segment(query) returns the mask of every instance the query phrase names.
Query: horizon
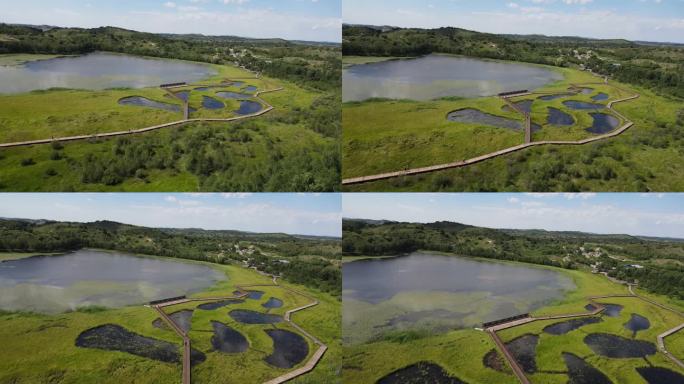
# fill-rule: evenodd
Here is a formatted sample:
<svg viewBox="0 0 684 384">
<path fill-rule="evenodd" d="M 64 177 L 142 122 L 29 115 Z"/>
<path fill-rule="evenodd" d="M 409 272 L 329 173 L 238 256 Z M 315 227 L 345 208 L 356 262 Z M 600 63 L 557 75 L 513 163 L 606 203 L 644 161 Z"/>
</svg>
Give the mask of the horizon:
<svg viewBox="0 0 684 384">
<path fill-rule="evenodd" d="M 34 25 L 66 26 L 62 28 L 95 28 L 110 26 L 137 31 L 158 34 L 202 34 L 208 36 L 235 36 L 256 39 L 272 39 L 279 38 L 287 40 L 341 43 L 341 0 L 178 0 L 174 1 L 160 0 L 102 0 L 97 2 L 86 0 L 58 0 L 51 2 L 48 10 L 43 1 L 26 0 L 5 5 L 0 23 Z"/>
<path fill-rule="evenodd" d="M 676 193 L 509 193 L 482 194 L 474 193 L 402 193 L 400 197 L 385 193 L 368 193 L 359 195 L 343 194 L 342 219 L 362 217 L 366 220 L 384 220 L 419 223 L 446 221 L 493 229 L 542 230 L 553 232 L 580 232 L 599 235 L 624 235 L 684 239 L 684 194 Z"/>
<path fill-rule="evenodd" d="M 454 27 L 486 33 L 522 35 L 542 35 L 556 37 L 569 36 L 590 39 L 623 39 L 631 41 L 684 44 L 684 0 L 630 0 L 626 1 L 610 0 L 488 0 L 476 2 L 467 2 L 460 0 L 432 0 L 426 3 L 407 0 L 399 0 L 391 3 L 385 0 L 345 0 L 343 11 L 343 24 L 351 24 L 396 26 L 402 28 L 420 28 L 431 29 L 443 27 Z M 610 24 L 605 22 L 606 18 L 614 19 Z M 492 23 L 494 17 L 498 22 Z"/>
<path fill-rule="evenodd" d="M 7 193 L 0 195 L 0 217 L 12 219 L 22 219 L 85 223 L 99 221 L 112 221 L 118 223 L 151 228 L 174 229 L 230 230 L 257 233 L 280 233 L 299 236 L 341 237 L 341 199 L 339 194 L 291 193 L 127 193 L 123 194 L 103 193 L 53 193 L 48 196 L 38 193 Z"/>
</svg>

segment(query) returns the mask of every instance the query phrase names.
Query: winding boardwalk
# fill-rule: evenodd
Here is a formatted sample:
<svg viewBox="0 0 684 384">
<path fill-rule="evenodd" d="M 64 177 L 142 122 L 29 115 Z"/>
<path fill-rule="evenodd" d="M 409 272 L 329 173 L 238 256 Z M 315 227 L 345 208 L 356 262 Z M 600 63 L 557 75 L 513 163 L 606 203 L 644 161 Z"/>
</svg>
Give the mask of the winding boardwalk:
<svg viewBox="0 0 684 384">
<path fill-rule="evenodd" d="M 626 123 L 623 126 L 608 133 L 577 141 L 546 140 L 540 141 L 531 141 L 531 121 L 528 121 L 530 116 L 522 111 L 505 97 L 503 97 L 507 104 L 514 107 L 519 112 L 526 116 L 525 129 L 525 142 L 522 144 L 461 161 L 409 169 L 365 176 L 343 179 L 342 185 L 351 185 L 377 181 L 399 177 L 416 175 L 455 168 L 465 167 L 504 155 L 512 153 L 535 146 L 554 145 L 568 145 L 572 146 L 583 145 L 615 137 L 623 133 L 635 124 L 613 108 L 614 104 L 632 100 L 640 97 L 640 93 L 625 98 L 609 102 L 606 106 Z M 515 94 L 516 97 L 533 94 L 535 93 Z M 624 91 L 621 87 L 613 86 L 617 89 Z"/>
<path fill-rule="evenodd" d="M 166 128 L 174 127 L 196 122 L 231 122 L 253 118 L 260 116 L 269 112 L 275 108 L 259 96 L 263 94 L 284 90 L 283 86 L 278 88 L 255 92 L 253 98 L 264 106 L 260 111 L 250 114 L 226 118 L 189 118 L 189 104 L 181 99 L 176 95 L 172 96 L 184 102 L 183 109 L 184 118 L 181 120 L 133 130 L 111 132 L 83 135 L 64 137 L 55 137 L 47 139 L 42 139 L 18 142 L 0 143 L 0 148 L 7 148 L 45 144 L 49 144 L 55 142 L 66 142 L 82 140 L 106 138 L 144 133 L 161 129 Z M 163 88 L 169 93 L 174 94 L 168 90 L 170 88 Z M 179 86 L 180 87 L 187 87 L 187 85 Z M 249 78 L 253 80 L 256 78 Z"/>
<path fill-rule="evenodd" d="M 280 285 L 277 280 L 278 276 L 267 274 L 254 268 L 258 273 L 272 278 L 272 284 L 235 285 L 239 294 L 225 297 L 193 298 L 185 298 L 153 305 L 150 306 L 157 311 L 165 322 L 169 324 L 174 331 L 182 338 L 183 342 L 182 375 L 182 384 L 191 384 L 191 341 L 188 335 L 162 309 L 166 307 L 191 302 L 206 302 L 245 298 L 248 294 L 247 289 L 261 287 L 278 287 L 284 290 L 311 300 L 308 304 L 286 311 L 284 317 L 284 321 L 288 323 L 313 342 L 318 348 L 307 362 L 301 367 L 266 382 L 263 384 L 281 384 L 312 371 L 324 355 L 328 348 L 323 342 L 305 330 L 291 319 L 292 314 L 318 305 L 319 301 L 315 298 L 290 288 Z"/>
<path fill-rule="evenodd" d="M 531 316 L 506 323 L 499 324 L 484 329 L 492 338 L 517 377 L 522 384 L 530 384 L 530 382 L 519 365 L 497 333 L 499 331 L 538 321 L 560 319 L 594 316 L 605 310 L 605 306 L 595 300 L 610 298 L 636 298 L 658 307 L 676 314 L 684 319 L 684 313 L 637 294 L 633 290 L 633 284 L 628 284 L 629 294 L 619 294 L 591 296 L 586 299 L 596 308 L 593 311 L 570 314 L 553 315 L 536 317 Z M 666 356 L 675 364 L 684 370 L 684 363 L 667 351 L 664 342 L 665 338 L 684 329 L 684 323 L 663 333 L 657 337 L 657 341 L 660 351 Z"/>
</svg>

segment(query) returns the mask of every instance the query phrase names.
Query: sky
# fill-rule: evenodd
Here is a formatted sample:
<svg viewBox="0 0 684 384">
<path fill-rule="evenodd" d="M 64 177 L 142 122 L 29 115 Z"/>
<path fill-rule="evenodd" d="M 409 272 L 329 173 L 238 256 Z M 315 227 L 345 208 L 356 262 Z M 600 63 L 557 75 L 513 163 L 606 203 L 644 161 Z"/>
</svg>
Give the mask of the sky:
<svg viewBox="0 0 684 384">
<path fill-rule="evenodd" d="M 231 35 L 260 38 L 282 38 L 294 40 L 341 42 L 341 0 L 118 0 L 0 0 L 0 22 L 90 28 L 104 26 L 113 26 L 145 32 L 162 33 L 199 33 L 207 35 Z"/>
<path fill-rule="evenodd" d="M 193 228 L 231 230 L 325 236 L 341 237 L 341 194 L 265 193 L 182 194 L 152 193 L 2 193 L 0 197 L 0 217 L 11 218 L 44 219 L 60 221 L 87 222 L 107 220 L 142 226 L 161 228 Z"/>
<path fill-rule="evenodd" d="M 343 0 L 343 19 L 344 23 L 429 28 L 449 26 L 490 33 L 563 35 L 599 38 L 623 38 L 635 40 L 684 43 L 684 0 L 391 0 Z"/>
<path fill-rule="evenodd" d="M 439 221 L 449 221 L 491 228 L 540 229 L 556 231 L 578 231 L 605 234 L 623 234 L 664 237 L 684 238 L 684 194 L 590 193 L 539 194 L 533 193 L 494 193 L 460 194 L 441 193 L 363 194 L 343 194 L 343 217 L 425 223 Z"/>
</svg>

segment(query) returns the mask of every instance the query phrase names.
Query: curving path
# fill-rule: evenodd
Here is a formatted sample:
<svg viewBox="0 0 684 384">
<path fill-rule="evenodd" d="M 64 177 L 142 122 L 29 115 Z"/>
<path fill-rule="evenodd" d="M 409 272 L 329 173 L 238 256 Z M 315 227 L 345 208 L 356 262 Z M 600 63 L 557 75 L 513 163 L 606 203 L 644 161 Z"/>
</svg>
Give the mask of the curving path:
<svg viewBox="0 0 684 384">
<path fill-rule="evenodd" d="M 161 124 L 144 128 L 132 130 L 83 135 L 64 137 L 55 137 L 48 139 L 43 139 L 19 142 L 4 143 L 0 143 L 0 148 L 6 148 L 44 144 L 49 144 L 55 142 L 65 142 L 92 139 L 107 138 L 148 132 L 160 129 L 183 125 L 196 122 L 232 122 L 257 117 L 267 113 L 274 109 L 274 107 L 258 96 L 262 94 L 280 91 L 284 89 L 283 87 L 273 89 L 258 91 L 252 97 L 266 107 L 256 113 L 227 118 L 189 118 L 189 104 L 183 101 L 183 106 L 184 120 Z M 170 88 L 163 88 L 172 94 L 174 93 L 167 90 Z M 173 97 L 178 98 L 175 94 Z M 186 85 L 181 86 L 186 88 Z"/>
<path fill-rule="evenodd" d="M 352 178 L 343 179 L 342 184 L 347 185 L 359 184 L 398 177 L 415 175 L 433 172 L 443 170 L 468 166 L 497 157 L 519 151 L 533 146 L 554 145 L 583 145 L 617 136 L 621 134 L 633 126 L 635 124 L 613 108 L 614 104 L 631 100 L 638 98 L 641 94 L 637 94 L 632 96 L 617 100 L 612 101 L 607 104 L 607 108 L 613 112 L 623 120 L 625 124 L 619 128 L 608 133 L 577 141 L 548 140 L 532 142 L 529 115 L 519 110 L 516 105 L 514 109 L 526 116 L 525 129 L 525 143 L 469 159 L 448 163 L 379 174 Z M 509 105 L 514 106 L 507 98 L 504 98 Z M 624 91 L 624 89 L 614 86 L 616 88 Z M 517 93 L 516 97 L 522 95 Z"/>
<path fill-rule="evenodd" d="M 183 340 L 182 384 L 191 384 L 191 363 L 190 365 L 191 341 L 187 334 L 163 310 L 164 307 L 190 302 L 203 302 L 218 301 L 243 298 L 248 295 L 247 288 L 266 287 L 278 287 L 292 293 L 306 298 L 313 301 L 303 306 L 286 311 L 283 319 L 319 347 L 306 364 L 303 366 L 278 377 L 268 381 L 263 384 L 281 384 L 312 371 L 324 355 L 328 348 L 324 343 L 291 320 L 291 315 L 295 313 L 318 305 L 319 301 L 315 298 L 290 288 L 280 285 L 277 280 L 278 276 L 265 273 L 253 268 L 258 273 L 272 278 L 273 284 L 235 285 L 239 294 L 225 297 L 195 298 L 186 298 L 158 304 L 150 306 L 160 314 L 160 315 Z"/>
</svg>

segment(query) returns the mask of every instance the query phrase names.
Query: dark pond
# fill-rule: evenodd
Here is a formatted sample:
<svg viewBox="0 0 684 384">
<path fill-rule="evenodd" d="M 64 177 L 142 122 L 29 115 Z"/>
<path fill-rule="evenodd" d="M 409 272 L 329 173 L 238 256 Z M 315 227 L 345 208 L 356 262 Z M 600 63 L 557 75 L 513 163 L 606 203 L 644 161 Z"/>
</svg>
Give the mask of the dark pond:
<svg viewBox="0 0 684 384">
<path fill-rule="evenodd" d="M 263 291 L 252 290 L 248 290 L 247 292 L 246 290 L 247 295 L 246 298 L 256 300 L 260 300 L 262 297 L 264 293 Z M 237 290 L 233 292 L 233 295 L 239 295 L 244 292 L 238 291 Z"/>
<path fill-rule="evenodd" d="M 207 266 L 183 262 L 176 259 L 140 257 L 120 252 L 108 252 L 92 250 L 81 250 L 63 255 L 49 256 L 39 256 L 0 263 L 0 309 L 45 312 L 56 312 L 76 309 L 83 306 L 96 306 L 116 307 L 143 303 L 155 300 L 189 294 L 201 291 L 225 279 L 225 275 Z"/>
<path fill-rule="evenodd" d="M 277 298 L 271 297 L 266 303 L 262 304 L 263 307 L 268 308 L 279 308 L 283 306 L 283 301 Z"/>
<path fill-rule="evenodd" d="M 582 94 L 590 94 L 594 92 L 594 89 L 592 88 L 578 88 L 570 87 L 569 90 L 574 90 L 578 91 Z"/>
<path fill-rule="evenodd" d="M 239 309 L 237 310 L 233 310 L 229 312 L 230 317 L 239 322 L 247 324 L 270 324 L 282 322 L 283 318 L 279 315 L 267 314 L 249 310 L 243 310 Z"/>
<path fill-rule="evenodd" d="M 567 384 L 612 384 L 612 382 L 600 371 L 583 360 L 579 357 L 573 354 L 564 352 L 562 355 L 568 369 L 568 375 L 570 379 Z"/>
<path fill-rule="evenodd" d="M 130 331 L 118 325 L 111 324 L 107 324 L 84 331 L 77 338 L 75 342 L 75 346 L 86 348 L 120 351 L 147 358 L 170 363 L 180 363 L 181 357 L 178 345 L 166 341 L 145 337 Z M 206 357 L 203 353 L 193 350 L 191 354 L 191 363 L 196 364 L 205 361 Z"/>
<path fill-rule="evenodd" d="M 592 304 L 588 304 L 584 307 L 587 311 L 592 312 L 598 308 Z"/>
<path fill-rule="evenodd" d="M 578 101 L 571 100 L 569 101 L 564 101 L 563 104 L 564 105 L 569 108 L 576 110 L 591 110 L 602 109 L 606 107 L 602 104 L 600 104 Z"/>
<path fill-rule="evenodd" d="M 191 323 L 193 312 L 192 310 L 182 310 L 173 313 L 169 315 L 172 321 L 176 324 L 185 332 L 190 331 L 191 327 Z M 164 329 L 169 329 L 169 327 L 165 321 L 161 318 L 157 318 L 157 319 L 153 321 L 153 326 Z"/>
<path fill-rule="evenodd" d="M 211 321 L 214 331 L 214 336 L 212 336 L 211 341 L 213 349 L 225 353 L 239 353 L 247 351 L 249 344 L 246 338 L 239 332 L 230 327 L 229 327 L 222 323 L 215 321 Z"/>
<path fill-rule="evenodd" d="M 191 82 L 197 81 L 215 74 L 214 70 L 209 66 L 202 64 L 175 60 L 139 57 L 121 54 L 98 52 L 80 56 L 57 58 L 48 60 L 34 61 L 18 66 L 0 66 L 0 93 L 16 93 L 57 87 L 62 88 L 88 89 L 97 90 L 112 88 L 141 88 L 182 81 Z"/>
<path fill-rule="evenodd" d="M 440 366 L 430 362 L 420 362 L 398 370 L 378 380 L 376 384 L 428 384 L 465 384 L 465 382 L 451 376 Z"/>
<path fill-rule="evenodd" d="M 298 334 L 286 330 L 274 329 L 264 330 L 273 340 L 274 349 L 272 354 L 264 358 L 267 363 L 280 368 L 290 368 L 300 363 L 307 357 L 309 350 L 308 344 L 304 338 Z"/>
<path fill-rule="evenodd" d="M 536 362 L 536 348 L 540 337 L 536 335 L 529 334 L 520 337 L 505 344 L 515 360 L 526 373 L 532 374 L 537 371 Z"/>
<path fill-rule="evenodd" d="M 122 105 L 128 105 L 145 107 L 159 109 L 174 112 L 181 112 L 181 106 L 174 104 L 160 102 L 148 99 L 144 97 L 138 96 L 132 96 L 120 99 L 118 103 Z"/>
<path fill-rule="evenodd" d="M 684 376 L 678 373 L 665 368 L 657 367 L 639 367 L 641 368 L 636 368 L 637 372 L 645 379 L 648 384 L 684 384 Z"/>
<path fill-rule="evenodd" d="M 375 98 L 427 100 L 450 96 L 475 97 L 496 95 L 501 92 L 525 89 L 532 90 L 553 81 L 562 79 L 562 74 L 540 67 L 526 64 L 499 62 L 470 58 L 433 54 L 415 59 L 395 60 L 351 66 L 343 70 L 343 101 L 358 101 Z"/>
<path fill-rule="evenodd" d="M 220 101 L 213 98 L 207 96 L 203 96 L 202 106 L 207 109 L 220 109 L 225 107 L 225 105 Z"/>
<path fill-rule="evenodd" d="M 584 318 L 574 319 L 566 321 L 553 324 L 548 326 L 543 329 L 543 331 L 550 334 L 557 335 L 565 334 L 569 332 L 579 328 L 585 325 L 597 323 L 602 321 L 601 318 L 595 317 L 586 317 Z"/>
<path fill-rule="evenodd" d="M 197 306 L 198 309 L 205 310 L 215 310 L 219 308 L 234 304 L 239 304 L 244 302 L 243 300 L 233 299 L 229 299 L 231 300 L 226 300 L 220 301 L 201 304 L 201 305 Z"/>
<path fill-rule="evenodd" d="M 560 98 L 572 96 L 575 94 L 573 93 L 562 93 L 560 94 L 546 95 L 538 97 L 538 99 L 545 101 L 549 101 L 554 100 Z"/>
<path fill-rule="evenodd" d="M 519 109 L 527 113 L 531 113 L 531 109 L 533 102 L 533 100 L 523 100 L 515 102 L 514 103 L 518 108 Z M 512 108 L 508 105 L 504 105 L 501 110 L 508 111 L 512 111 Z"/>
<path fill-rule="evenodd" d="M 252 93 L 257 91 L 258 88 L 255 86 L 248 86 L 244 88 L 243 91 Z"/>
<path fill-rule="evenodd" d="M 592 127 L 586 129 L 586 131 L 597 134 L 601 134 L 609 132 L 613 130 L 619 126 L 619 120 L 615 117 L 611 115 L 602 113 L 590 113 L 593 119 L 593 123 Z"/>
<path fill-rule="evenodd" d="M 449 121 L 457 122 L 479 124 L 515 130 L 523 130 L 524 124 L 522 121 L 489 114 L 476 109 L 464 109 L 451 112 L 446 116 Z M 532 131 L 537 131 L 542 128 L 535 124 L 532 124 Z"/>
<path fill-rule="evenodd" d="M 602 92 L 592 97 L 593 100 L 596 101 L 600 101 L 607 100 L 609 97 L 609 95 L 605 93 Z"/>
<path fill-rule="evenodd" d="M 643 330 L 650 328 L 650 323 L 648 319 L 644 317 L 637 314 L 631 314 L 630 320 L 624 325 L 626 329 L 633 331 L 632 337 L 636 337 L 637 332 Z"/>
<path fill-rule="evenodd" d="M 610 304 L 603 304 L 603 305 L 605 309 L 601 313 L 609 317 L 619 317 L 623 307 L 622 305 Z"/>
<path fill-rule="evenodd" d="M 216 96 L 223 98 L 232 99 L 243 99 L 251 97 L 250 95 L 246 94 L 228 91 L 221 91 L 216 93 Z"/>
<path fill-rule="evenodd" d="M 584 342 L 597 354 L 608 357 L 615 358 L 632 358 L 649 356 L 656 353 L 656 347 L 653 343 L 639 340 L 626 339 L 616 335 L 600 333 L 594 333 L 588 335 L 584 338 Z"/>
<path fill-rule="evenodd" d="M 575 121 L 571 115 L 564 112 L 556 108 L 548 107 L 548 111 L 549 113 L 547 119 L 547 123 L 555 125 L 562 125 L 569 126 L 574 125 Z"/>
<path fill-rule="evenodd" d="M 483 365 L 487 367 L 495 370 L 501 372 L 507 372 L 508 368 L 503 358 L 496 349 L 491 349 L 483 358 Z"/>
<path fill-rule="evenodd" d="M 261 104 L 257 102 L 249 100 L 244 100 L 243 102 L 242 100 L 239 109 L 234 112 L 240 115 L 247 115 L 259 112 L 262 108 Z"/>
<path fill-rule="evenodd" d="M 190 93 L 190 91 L 182 91 L 174 93 L 176 96 L 186 102 L 188 101 Z"/>
<path fill-rule="evenodd" d="M 243 86 L 244 84 L 244 82 L 240 81 L 234 81 L 236 82 L 232 82 L 232 86 L 238 87 L 238 88 Z"/>
</svg>

